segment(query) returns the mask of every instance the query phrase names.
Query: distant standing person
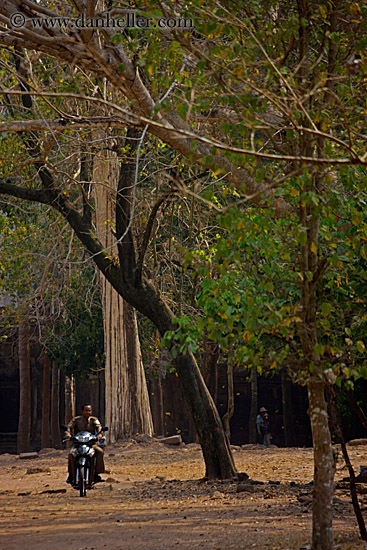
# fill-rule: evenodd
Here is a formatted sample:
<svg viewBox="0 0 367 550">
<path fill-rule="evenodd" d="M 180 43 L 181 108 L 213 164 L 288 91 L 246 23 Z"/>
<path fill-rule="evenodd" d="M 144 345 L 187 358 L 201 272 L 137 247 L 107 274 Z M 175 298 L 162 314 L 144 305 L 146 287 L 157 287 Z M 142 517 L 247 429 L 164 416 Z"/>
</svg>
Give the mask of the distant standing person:
<svg viewBox="0 0 367 550">
<path fill-rule="evenodd" d="M 257 433 L 260 443 L 268 447 L 271 443 L 270 440 L 271 439 L 269 417 L 266 408 L 261 407 L 259 412 L 260 412 L 256 419 L 256 425 Z"/>
</svg>

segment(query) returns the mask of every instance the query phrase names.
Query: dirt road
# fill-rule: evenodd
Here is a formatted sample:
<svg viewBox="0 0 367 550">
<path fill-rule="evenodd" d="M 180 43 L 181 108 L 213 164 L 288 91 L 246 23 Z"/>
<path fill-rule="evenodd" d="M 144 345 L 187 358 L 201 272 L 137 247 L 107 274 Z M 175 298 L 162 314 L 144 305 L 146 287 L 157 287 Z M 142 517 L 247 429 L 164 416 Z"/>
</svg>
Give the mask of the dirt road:
<svg viewBox="0 0 367 550">
<path fill-rule="evenodd" d="M 238 484 L 234 482 L 203 482 L 204 468 L 200 447 L 194 444 L 173 449 L 154 440 L 150 443 L 132 441 L 106 448 L 106 482 L 99 484 L 83 499 L 66 482 L 66 451 L 43 450 L 37 459 L 23 460 L 14 455 L 0 455 L 0 517 L 1 525 L 0 548 L 5 550 L 100 550 L 106 548 L 132 550 L 208 549 L 212 550 L 245 549 L 299 550 L 309 548 L 311 533 L 311 500 L 313 465 L 312 449 L 266 449 L 259 446 L 233 449 L 238 471 L 247 473 L 255 483 Z M 366 550 L 366 545 L 360 541 L 347 487 L 341 480 L 347 474 L 340 456 L 336 478 L 334 534 L 337 548 L 341 550 Z M 349 449 L 353 465 L 367 464 L 367 445 L 360 445 Z M 367 494 L 361 494 L 360 498 L 367 521 Z"/>
</svg>

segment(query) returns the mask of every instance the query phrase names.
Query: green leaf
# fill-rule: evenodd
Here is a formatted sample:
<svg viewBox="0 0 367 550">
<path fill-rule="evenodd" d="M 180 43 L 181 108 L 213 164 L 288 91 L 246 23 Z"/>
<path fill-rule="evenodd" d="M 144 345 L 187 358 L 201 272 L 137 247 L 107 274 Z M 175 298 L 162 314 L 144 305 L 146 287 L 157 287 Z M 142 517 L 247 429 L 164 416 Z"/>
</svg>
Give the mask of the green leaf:
<svg viewBox="0 0 367 550">
<path fill-rule="evenodd" d="M 324 302 L 323 304 L 322 302 L 321 310 L 323 314 L 327 316 L 328 315 L 331 313 L 332 307 L 330 303 Z"/>
<path fill-rule="evenodd" d="M 364 353 L 365 351 L 365 346 L 364 344 L 360 339 L 356 344 L 358 352 L 360 353 Z"/>
</svg>

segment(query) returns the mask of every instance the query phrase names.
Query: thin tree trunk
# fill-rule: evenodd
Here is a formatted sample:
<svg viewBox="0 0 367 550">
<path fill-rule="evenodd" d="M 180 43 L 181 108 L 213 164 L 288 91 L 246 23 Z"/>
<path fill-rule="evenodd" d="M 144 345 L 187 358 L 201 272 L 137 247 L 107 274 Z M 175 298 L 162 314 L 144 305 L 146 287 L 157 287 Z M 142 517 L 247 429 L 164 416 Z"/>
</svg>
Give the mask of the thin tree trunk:
<svg viewBox="0 0 367 550">
<path fill-rule="evenodd" d="M 37 373 L 36 369 L 33 374 L 31 365 L 30 367 L 31 389 L 31 423 L 30 436 L 30 440 L 33 441 L 37 438 L 41 425 L 38 419 L 38 394 Z"/>
<path fill-rule="evenodd" d="M 74 378 L 72 374 L 71 377 L 65 376 L 65 424 L 68 424 L 75 415 L 75 406 L 74 383 Z"/>
<path fill-rule="evenodd" d="M 188 406 L 186 410 L 186 411 L 188 419 L 188 441 L 191 442 L 195 443 L 199 443 L 199 439 L 194 420 L 193 419 L 190 408 Z"/>
<path fill-rule="evenodd" d="M 328 422 L 327 406 L 324 394 L 325 387 L 325 383 L 321 380 L 316 379 L 308 383 L 309 408 L 308 413 L 310 417 L 313 441 L 314 461 L 313 511 L 312 512 L 313 526 L 312 537 L 312 550 L 332 550 L 334 546 L 332 522 L 333 520 L 333 501 L 334 479 L 336 465 L 331 442 L 331 437 Z"/>
<path fill-rule="evenodd" d="M 213 365 L 211 380 L 210 385 L 210 391 L 213 399 L 216 406 L 217 408 L 218 398 L 218 372 L 219 366 L 218 368 L 219 351 L 217 357 Z"/>
<path fill-rule="evenodd" d="M 305 368 L 309 373 L 309 381 L 307 385 L 309 401 L 309 414 L 312 432 L 314 456 L 314 475 L 312 529 L 312 550 L 333 550 L 334 546 L 333 533 L 333 500 L 335 465 L 329 427 L 327 405 L 324 394 L 326 383 L 322 368 L 322 362 L 318 350 L 317 290 L 317 285 L 319 278 L 321 265 L 318 259 L 318 252 L 320 217 L 313 204 L 304 203 L 299 207 L 299 223 L 307 229 L 306 242 L 300 245 L 300 269 L 303 278 L 301 287 L 300 318 L 298 325 L 298 330 L 301 342 Z M 315 170 L 307 185 L 306 192 L 319 193 L 323 187 L 325 174 L 320 170 Z M 304 136 L 302 147 L 304 154 L 312 154 L 313 145 L 308 136 Z M 320 151 L 323 145 L 319 142 Z"/>
<path fill-rule="evenodd" d="M 367 541 L 367 533 L 365 524 L 357 496 L 355 475 L 353 467 L 350 461 L 345 442 L 338 419 L 336 401 L 336 395 L 333 387 L 331 385 L 329 388 L 332 421 L 341 446 L 344 459 L 349 472 L 351 497 L 354 510 L 358 524 L 362 540 Z"/>
<path fill-rule="evenodd" d="M 59 393 L 60 379 L 60 372 L 57 366 L 56 362 L 53 362 L 52 369 L 52 389 L 51 412 L 51 430 L 52 446 L 57 449 L 61 448 L 62 446 L 60 428 L 59 409 L 60 391 Z"/>
<path fill-rule="evenodd" d="M 354 395 L 353 391 L 349 390 L 346 391 L 351 406 L 358 416 L 363 426 L 367 433 L 367 418 L 364 412 L 357 402 Z"/>
<path fill-rule="evenodd" d="M 154 421 L 154 433 L 157 435 L 165 435 L 163 410 L 164 406 L 163 402 L 162 379 L 158 370 L 157 377 L 153 377 L 152 381 L 153 391 L 152 390 L 153 396 L 153 407 L 154 415 L 153 413 Z"/>
<path fill-rule="evenodd" d="M 257 440 L 256 424 L 256 420 L 258 407 L 258 394 L 257 373 L 257 369 L 255 365 L 251 369 L 251 405 L 249 423 L 249 442 L 255 444 L 256 444 Z"/>
<path fill-rule="evenodd" d="M 295 445 L 294 415 L 291 398 L 291 383 L 288 376 L 287 368 L 283 367 L 281 371 L 282 406 L 283 421 L 284 433 L 284 443 L 287 448 Z"/>
<path fill-rule="evenodd" d="M 105 348 L 105 402 L 106 406 L 105 421 L 109 428 L 109 440 L 113 442 L 133 436 L 137 433 L 153 434 L 153 426 L 144 369 L 142 361 L 135 308 L 126 303 L 106 279 L 101 277 Z M 93 179 L 99 184 L 95 186 L 96 210 L 96 222 L 98 235 L 104 246 L 109 249 L 109 254 L 117 254 L 114 232 L 111 223 L 115 215 L 115 204 L 119 173 L 119 166 L 116 153 L 102 152 L 95 158 Z"/>
<path fill-rule="evenodd" d="M 44 350 L 43 375 L 43 381 L 42 404 L 42 413 L 41 436 L 41 447 L 46 448 L 50 447 L 50 360 L 47 354 L 47 350 Z"/>
<path fill-rule="evenodd" d="M 218 366 L 219 352 L 219 348 L 218 344 L 206 338 L 203 344 L 204 349 L 201 355 L 201 370 L 206 384 L 215 402 L 216 402 L 217 398 L 217 376 Z"/>
<path fill-rule="evenodd" d="M 234 395 L 233 372 L 233 363 L 229 357 L 227 365 L 227 393 L 228 397 L 227 410 L 223 418 L 223 424 L 225 433 L 230 443 L 230 421 L 233 416 L 234 410 Z"/>
<path fill-rule="evenodd" d="M 158 412 L 159 418 L 160 431 L 161 435 L 165 435 L 164 409 L 164 391 L 163 391 L 165 379 L 159 374 L 158 376 L 157 385 L 159 399 L 158 404 L 159 402 L 159 408 Z"/>
<path fill-rule="evenodd" d="M 29 321 L 28 314 L 26 311 L 23 315 L 19 325 L 18 338 L 19 362 L 20 395 L 19 414 L 19 418 L 17 440 L 17 450 L 18 454 L 29 451 L 30 449 L 31 406 L 31 388 L 30 365 L 29 340 Z"/>
</svg>

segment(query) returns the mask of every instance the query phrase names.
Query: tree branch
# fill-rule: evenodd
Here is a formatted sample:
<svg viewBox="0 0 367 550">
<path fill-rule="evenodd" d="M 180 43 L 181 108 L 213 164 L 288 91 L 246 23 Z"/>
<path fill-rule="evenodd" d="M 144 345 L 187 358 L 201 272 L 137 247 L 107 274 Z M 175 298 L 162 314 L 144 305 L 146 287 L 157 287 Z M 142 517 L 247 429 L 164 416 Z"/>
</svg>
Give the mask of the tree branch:
<svg viewBox="0 0 367 550">
<path fill-rule="evenodd" d="M 171 191 L 164 194 L 154 205 L 150 213 L 143 239 L 140 249 L 139 253 L 139 257 L 136 266 L 135 278 L 138 285 L 141 284 L 144 259 L 146 253 L 156 216 L 160 207 L 165 201 L 167 198 L 175 193 L 175 191 Z"/>
<path fill-rule="evenodd" d="M 118 247 L 120 264 L 123 277 L 129 284 L 134 285 L 136 262 L 136 257 L 135 246 L 133 236 L 131 229 L 131 221 L 134 216 L 134 197 L 136 192 L 134 179 L 135 171 L 135 163 L 126 159 L 122 163 L 121 161 L 116 201 L 116 235 L 118 243 Z M 137 148 L 137 139 L 129 139 L 138 137 L 136 130 L 129 128 L 127 133 L 126 140 L 130 148 L 128 154 L 135 158 L 134 154 Z"/>
<path fill-rule="evenodd" d="M 91 205 L 89 199 L 90 183 L 90 162 L 87 157 L 86 153 L 82 152 L 80 162 L 80 177 L 83 182 L 88 182 L 82 184 L 83 204 L 83 217 L 90 226 L 92 222 L 92 210 Z"/>
<path fill-rule="evenodd" d="M 48 194 L 43 190 L 25 188 L 15 185 L 9 180 L 0 181 L 0 195 L 7 195 L 29 201 L 42 203 L 43 204 L 50 204 Z"/>
<path fill-rule="evenodd" d="M 70 119 L 65 118 L 55 119 L 9 120 L 4 120 L 0 121 L 0 132 L 22 132 L 52 130 L 59 130 L 61 131 L 80 128 L 101 126 L 105 128 L 112 127 L 125 128 L 127 123 L 132 124 L 131 120 L 127 121 L 117 117 L 108 117 L 99 116 L 95 117 L 74 117 Z M 137 125 L 141 125 L 138 121 Z"/>
</svg>

